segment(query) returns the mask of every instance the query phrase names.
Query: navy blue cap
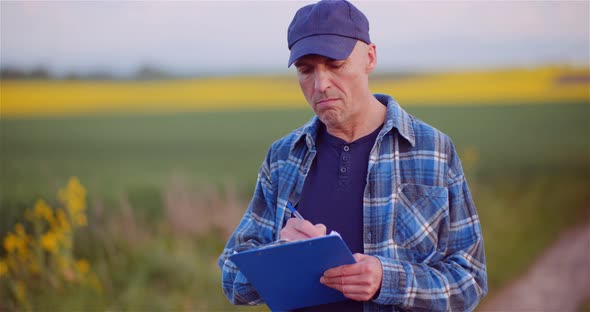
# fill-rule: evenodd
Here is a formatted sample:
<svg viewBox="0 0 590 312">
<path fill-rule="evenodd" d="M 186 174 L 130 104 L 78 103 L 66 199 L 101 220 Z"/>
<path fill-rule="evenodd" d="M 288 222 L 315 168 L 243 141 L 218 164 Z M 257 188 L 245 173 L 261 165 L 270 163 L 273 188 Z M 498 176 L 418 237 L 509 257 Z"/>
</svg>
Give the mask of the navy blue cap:
<svg viewBox="0 0 590 312">
<path fill-rule="evenodd" d="M 310 54 L 318 54 L 332 59 L 341 60 L 346 59 L 351 53 L 357 41 L 360 40 L 368 44 L 370 43 L 369 30 L 369 22 L 365 15 L 353 5 L 347 1 L 337 0 L 326 0 L 300 8 L 295 15 L 288 29 L 288 46 L 291 51 L 288 66 L 292 65 L 300 57 Z"/>
</svg>

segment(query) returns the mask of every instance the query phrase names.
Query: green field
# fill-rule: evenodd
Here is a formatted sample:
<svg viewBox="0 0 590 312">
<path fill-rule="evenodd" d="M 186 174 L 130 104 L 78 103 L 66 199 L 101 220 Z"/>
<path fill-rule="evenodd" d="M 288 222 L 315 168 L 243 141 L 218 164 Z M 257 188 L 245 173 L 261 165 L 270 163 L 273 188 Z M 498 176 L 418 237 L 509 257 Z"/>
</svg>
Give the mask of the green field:
<svg viewBox="0 0 590 312">
<path fill-rule="evenodd" d="M 223 194 L 228 186 L 236 186 L 240 202 L 246 202 L 252 191 L 257 171 L 270 143 L 307 121 L 313 113 L 306 108 L 295 110 L 219 112 L 155 115 L 111 115 L 58 118 L 2 119 L 0 123 L 0 174 L 1 206 L 0 235 L 4 235 L 21 216 L 23 208 L 31 206 L 38 197 L 53 199 L 58 188 L 64 185 L 69 176 L 77 176 L 88 190 L 90 211 L 100 202 L 117 217 L 123 197 L 138 215 L 147 217 L 140 222 L 149 237 L 137 244 L 117 241 L 113 236 L 101 232 L 107 221 L 90 219 L 88 231 L 82 233 L 76 252 L 88 257 L 109 286 L 104 297 L 97 299 L 92 295 L 79 293 L 57 302 L 51 292 L 35 297 L 39 306 L 54 304 L 56 309 L 96 308 L 103 309 L 141 309 L 149 306 L 164 310 L 179 309 L 229 309 L 221 295 L 218 271 L 214 262 L 224 243 L 226 234 L 212 229 L 210 233 L 190 236 L 179 236 L 162 224 L 163 191 L 179 177 L 188 184 Z M 493 291 L 522 271 L 542 249 L 555 239 L 558 232 L 588 214 L 590 205 L 590 103 L 567 104 L 452 106 L 407 107 L 409 112 L 449 134 L 463 158 L 464 165 L 484 229 L 490 286 Z"/>
<path fill-rule="evenodd" d="M 39 119 L 3 119 L 0 125 L 1 168 L 2 172 L 0 186 L 5 200 L 21 199 L 30 200 L 31 196 L 53 194 L 53 190 L 70 176 L 77 175 L 93 191 L 101 195 L 118 196 L 134 187 L 161 186 L 173 174 L 185 175 L 191 179 L 218 182 L 232 179 L 249 190 L 253 185 L 256 173 L 270 143 L 308 120 L 312 113 L 307 109 L 290 111 L 260 111 L 195 113 L 162 115 L 143 115 Z M 475 147 L 480 155 L 475 174 L 482 175 L 535 172 L 551 170 L 557 172 L 586 170 L 589 166 L 590 147 L 588 142 L 590 105 L 581 103 L 577 104 L 505 106 L 409 107 L 408 111 L 451 136 L 458 150 Z"/>
</svg>

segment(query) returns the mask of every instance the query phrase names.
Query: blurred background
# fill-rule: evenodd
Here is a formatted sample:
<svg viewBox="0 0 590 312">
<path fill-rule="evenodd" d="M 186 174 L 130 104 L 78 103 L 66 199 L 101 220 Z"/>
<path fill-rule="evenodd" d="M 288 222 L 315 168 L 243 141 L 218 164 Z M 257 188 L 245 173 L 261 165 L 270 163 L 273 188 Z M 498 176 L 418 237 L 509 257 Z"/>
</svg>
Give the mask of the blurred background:
<svg viewBox="0 0 590 312">
<path fill-rule="evenodd" d="M 294 70 L 287 67 L 286 29 L 297 9 L 310 2 L 147 2 L 1 1 L 0 226 L 0 310 L 183 310 L 188 311 L 267 310 L 263 307 L 234 308 L 223 297 L 216 260 L 250 200 L 259 167 L 271 143 L 313 117 L 300 92 Z M 530 2 L 354 2 L 370 19 L 372 41 L 377 45 L 379 69 L 371 76 L 372 92 L 390 94 L 409 112 L 451 136 L 459 152 L 481 220 L 485 238 L 490 297 L 519 277 L 564 230 L 589 221 L 590 205 L 590 5 L 588 1 Z"/>
</svg>

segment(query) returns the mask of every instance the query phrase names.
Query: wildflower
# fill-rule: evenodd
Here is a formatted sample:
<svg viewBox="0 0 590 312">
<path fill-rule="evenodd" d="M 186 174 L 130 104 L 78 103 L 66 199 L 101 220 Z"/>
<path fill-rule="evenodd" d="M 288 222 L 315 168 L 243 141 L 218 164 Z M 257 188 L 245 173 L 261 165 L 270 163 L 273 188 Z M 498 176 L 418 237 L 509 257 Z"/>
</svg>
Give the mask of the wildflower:
<svg viewBox="0 0 590 312">
<path fill-rule="evenodd" d="M 79 272 L 83 274 L 83 275 L 88 273 L 90 269 L 90 266 L 88 261 L 84 259 L 81 259 L 76 261 L 76 267 Z"/>
<path fill-rule="evenodd" d="M 8 264 L 6 260 L 0 260 L 0 277 L 4 276 L 2 275 L 7 275 L 8 271 Z"/>
<path fill-rule="evenodd" d="M 5 238 L 3 244 L 4 247 L 8 254 L 9 253 L 10 253 L 18 248 L 19 242 L 19 238 L 15 235 L 12 233 L 8 233 Z"/>
<path fill-rule="evenodd" d="M 58 242 L 58 238 L 55 232 L 51 231 L 49 231 L 41 236 L 40 242 L 42 247 L 46 250 L 52 253 L 56 253 L 57 252 Z"/>
<path fill-rule="evenodd" d="M 17 251 L 20 259 L 27 259 L 29 252 L 28 248 L 28 244 L 31 239 L 26 233 L 23 225 L 19 223 L 14 225 L 16 235 L 13 233 L 9 233 L 5 239 L 4 244 L 5 242 L 5 248 L 8 252 L 15 250 Z"/>
<path fill-rule="evenodd" d="M 67 233 L 69 232 L 71 228 L 66 215 L 63 209 L 57 209 L 56 213 L 58 222 L 54 227 L 53 225 L 54 230 L 57 230 L 58 226 L 60 228 L 62 232 L 66 232 Z"/>
<path fill-rule="evenodd" d="M 18 250 L 18 251 L 22 252 L 22 251 L 27 249 L 27 241 L 28 237 L 24 233 L 24 229 L 23 229 L 19 227 L 17 231 L 20 235 L 16 235 L 13 233 L 8 233 L 5 238 L 3 243 L 4 245 L 5 250 L 9 253 L 13 252 Z"/>
<path fill-rule="evenodd" d="M 20 223 L 16 223 L 15 226 L 15 231 L 17 234 L 17 235 L 21 237 L 26 236 L 25 230 L 22 224 Z"/>
<path fill-rule="evenodd" d="M 52 222 L 54 218 L 52 209 L 50 208 L 44 200 L 37 200 L 37 201 L 34 208 L 34 215 L 45 220 L 50 223 Z"/>
<path fill-rule="evenodd" d="M 73 177 L 69 180 L 65 189 L 60 190 L 58 196 L 61 202 L 65 204 L 71 216 L 74 216 L 81 212 L 85 209 L 85 200 L 86 192 L 85 188 L 81 185 L 77 177 Z"/>
<path fill-rule="evenodd" d="M 86 207 L 85 200 L 86 192 L 77 179 L 73 177 L 58 195 L 65 208 L 51 208 L 44 200 L 38 200 L 32 208 L 24 209 L 25 219 L 33 228 L 34 235 L 28 234 L 26 224 L 16 223 L 13 231 L 7 233 L 2 242 L 2 246 L 6 251 L 6 257 L 0 257 L 0 278 L 8 277 L 15 305 L 25 310 L 30 310 L 30 305 L 28 301 L 34 293 L 29 294 L 29 287 L 35 283 L 40 282 L 44 283 L 43 274 L 49 274 L 51 278 L 46 285 L 41 285 L 40 290 L 46 286 L 53 288 L 61 288 L 64 283 L 74 282 L 95 288 L 99 293 L 102 289 L 99 279 L 91 269 L 89 262 L 85 259 L 76 260 L 73 256 L 73 250 L 74 228 L 82 226 L 86 226 L 88 222 L 85 212 Z M 35 291 L 38 287 L 32 287 L 30 291 Z"/>
</svg>

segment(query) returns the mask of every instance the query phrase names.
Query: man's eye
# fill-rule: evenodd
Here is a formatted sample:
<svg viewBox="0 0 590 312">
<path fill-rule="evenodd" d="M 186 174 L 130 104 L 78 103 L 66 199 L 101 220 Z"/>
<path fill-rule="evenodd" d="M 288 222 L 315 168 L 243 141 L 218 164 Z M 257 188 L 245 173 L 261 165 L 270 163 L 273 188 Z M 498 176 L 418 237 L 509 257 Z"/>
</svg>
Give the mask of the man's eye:
<svg viewBox="0 0 590 312">
<path fill-rule="evenodd" d="M 337 69 L 342 67 L 344 63 L 330 63 L 330 68 Z"/>
<path fill-rule="evenodd" d="M 298 70 L 299 73 L 303 74 L 307 74 L 311 72 L 311 68 L 307 67 L 299 67 Z"/>
</svg>

